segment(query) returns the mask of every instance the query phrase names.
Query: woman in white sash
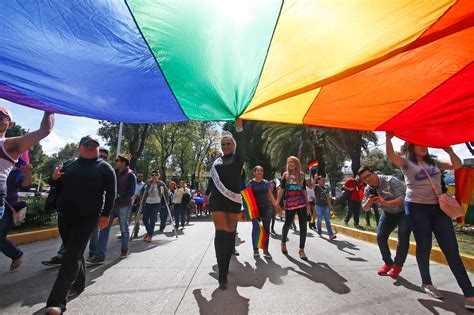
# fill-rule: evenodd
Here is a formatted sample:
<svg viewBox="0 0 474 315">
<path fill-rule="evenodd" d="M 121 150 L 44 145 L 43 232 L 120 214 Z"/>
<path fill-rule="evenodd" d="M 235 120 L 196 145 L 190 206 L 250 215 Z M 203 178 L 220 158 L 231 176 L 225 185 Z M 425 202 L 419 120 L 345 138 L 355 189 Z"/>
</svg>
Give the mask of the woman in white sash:
<svg viewBox="0 0 474 315">
<path fill-rule="evenodd" d="M 215 226 L 215 249 L 219 272 L 219 286 L 225 290 L 227 283 L 227 277 L 230 260 L 235 244 L 235 234 L 237 223 L 241 215 L 241 206 L 242 202 L 239 188 L 240 184 L 240 178 L 244 162 L 241 141 L 242 121 L 237 119 L 237 144 L 231 133 L 225 133 L 221 139 L 221 147 L 223 155 L 216 160 L 211 169 L 211 178 L 206 193 L 209 198 L 208 210 L 212 212 L 213 221 Z"/>
</svg>

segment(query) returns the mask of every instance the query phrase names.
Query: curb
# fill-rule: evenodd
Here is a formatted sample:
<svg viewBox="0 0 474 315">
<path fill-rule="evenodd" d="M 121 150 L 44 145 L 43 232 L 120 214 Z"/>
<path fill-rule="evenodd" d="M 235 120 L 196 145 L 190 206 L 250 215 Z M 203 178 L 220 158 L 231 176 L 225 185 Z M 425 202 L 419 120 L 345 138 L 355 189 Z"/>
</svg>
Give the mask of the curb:
<svg viewBox="0 0 474 315">
<path fill-rule="evenodd" d="M 376 233 L 364 231 L 335 224 L 330 225 L 335 228 L 336 232 L 355 238 L 376 244 L 377 244 L 377 237 Z M 443 253 L 439 247 L 432 247 L 431 253 L 430 260 L 446 265 L 447 265 L 446 259 Z M 466 269 L 471 272 L 474 272 L 474 256 L 469 255 L 460 253 L 460 255 Z M 396 249 L 398 242 L 396 238 L 390 237 L 389 240 L 389 247 L 392 249 Z M 410 241 L 409 254 L 415 256 L 416 252 L 416 243 Z"/>
<path fill-rule="evenodd" d="M 58 228 L 51 228 L 51 229 L 36 231 L 15 234 L 7 237 L 11 241 L 18 245 L 22 245 L 59 237 L 59 233 Z M 335 224 L 332 224 L 336 232 L 358 239 L 376 244 L 377 244 L 377 237 L 376 233 L 364 231 Z M 433 247 L 431 253 L 430 260 L 446 265 L 447 264 L 446 258 L 439 247 Z M 460 255 L 466 269 L 471 272 L 474 272 L 474 256 L 460 253 Z M 392 249 L 396 249 L 398 243 L 397 239 L 390 237 L 389 240 L 389 247 Z M 416 252 L 416 243 L 410 241 L 409 254 L 414 256 Z M 322 226 L 325 226 L 324 221 Z"/>
<path fill-rule="evenodd" d="M 56 238 L 60 236 L 58 228 L 52 228 L 50 229 L 40 230 L 28 232 L 14 234 L 7 236 L 7 240 L 8 239 L 13 242 L 17 245 L 23 245 L 32 243 L 51 239 Z M 118 220 L 113 221 L 113 226 L 118 225 Z"/>
<path fill-rule="evenodd" d="M 41 230 L 14 234 L 7 237 L 8 239 L 18 245 L 22 245 L 32 243 L 34 242 L 47 240 L 59 237 L 59 232 L 58 228 L 50 228 L 52 229 Z"/>
</svg>

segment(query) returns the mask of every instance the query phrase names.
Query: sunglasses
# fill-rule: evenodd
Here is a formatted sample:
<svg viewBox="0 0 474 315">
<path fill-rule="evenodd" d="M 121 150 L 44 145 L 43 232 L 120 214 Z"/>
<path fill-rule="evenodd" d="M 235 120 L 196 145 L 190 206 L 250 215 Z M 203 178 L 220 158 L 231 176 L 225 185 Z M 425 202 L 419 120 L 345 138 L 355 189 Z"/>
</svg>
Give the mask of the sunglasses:
<svg viewBox="0 0 474 315">
<path fill-rule="evenodd" d="M 221 146 L 230 146 L 234 144 L 232 142 L 228 142 L 226 143 L 221 143 Z"/>
<path fill-rule="evenodd" d="M 99 157 L 105 160 L 108 159 L 108 156 L 103 155 L 99 155 Z"/>
<path fill-rule="evenodd" d="M 158 176 L 160 174 L 156 173 L 153 173 L 150 175 L 154 176 Z"/>
</svg>

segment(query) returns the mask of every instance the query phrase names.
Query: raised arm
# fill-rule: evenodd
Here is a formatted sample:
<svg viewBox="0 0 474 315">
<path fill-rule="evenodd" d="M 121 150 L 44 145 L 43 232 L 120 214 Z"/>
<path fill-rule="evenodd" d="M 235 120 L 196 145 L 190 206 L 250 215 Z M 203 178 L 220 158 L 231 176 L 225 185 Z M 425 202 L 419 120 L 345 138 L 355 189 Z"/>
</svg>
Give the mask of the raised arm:
<svg viewBox="0 0 474 315">
<path fill-rule="evenodd" d="M 9 138 L 6 139 L 4 145 L 5 149 L 10 156 L 15 160 L 17 160 L 21 153 L 29 149 L 33 145 L 39 143 L 40 140 L 44 138 L 50 134 L 53 128 L 54 124 L 54 113 L 45 112 L 39 129 L 35 131 L 26 134 L 22 136 Z"/>
<path fill-rule="evenodd" d="M 438 167 L 443 170 L 451 170 L 459 168 L 462 166 L 462 162 L 460 158 L 454 153 L 453 149 L 449 146 L 448 147 L 444 147 L 443 150 L 448 154 L 450 158 L 450 162 L 440 162 L 438 163 Z"/>
<path fill-rule="evenodd" d="M 243 162 L 245 159 L 246 149 L 243 138 L 243 126 L 242 121 L 241 119 L 237 119 L 237 125 L 236 129 L 237 133 L 236 132 L 235 138 L 237 145 L 235 153 L 237 159 Z"/>
<path fill-rule="evenodd" d="M 392 140 L 393 136 L 394 136 L 393 132 L 386 131 L 386 153 L 389 158 L 396 166 L 401 167 L 403 164 L 403 160 L 401 156 L 396 153 L 393 147 Z"/>
</svg>

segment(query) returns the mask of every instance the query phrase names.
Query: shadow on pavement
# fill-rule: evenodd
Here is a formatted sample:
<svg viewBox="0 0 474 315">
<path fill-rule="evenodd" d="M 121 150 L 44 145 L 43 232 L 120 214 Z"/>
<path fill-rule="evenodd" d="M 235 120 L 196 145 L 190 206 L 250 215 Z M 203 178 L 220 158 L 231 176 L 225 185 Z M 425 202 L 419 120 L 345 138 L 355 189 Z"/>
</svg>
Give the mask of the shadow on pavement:
<svg viewBox="0 0 474 315">
<path fill-rule="evenodd" d="M 193 294 L 200 309 L 200 314 L 248 314 L 249 310 L 249 299 L 241 296 L 236 289 L 239 287 L 253 287 L 262 289 L 267 279 L 273 284 L 278 285 L 282 285 L 283 281 L 282 277 L 287 276 L 289 268 L 283 268 L 271 259 L 265 260 L 259 257 L 255 257 L 255 269 L 247 262 L 242 263 L 232 256 L 228 278 L 229 282 L 225 291 L 218 288 L 212 293 L 210 300 L 207 300 L 202 294 L 200 289 L 193 290 Z M 213 271 L 209 274 L 216 279 L 217 286 L 218 272 L 217 265 L 213 265 Z"/>
<path fill-rule="evenodd" d="M 2 292 L 8 292 L 8 294 L 2 294 L 2 298 L 0 302 L 0 309 L 6 308 L 10 305 L 18 303 L 22 306 L 34 307 L 40 304 L 44 306 L 42 308 L 34 312 L 34 314 L 44 314 L 46 301 L 58 274 L 60 268 L 46 267 L 34 275 L 15 283 L 2 287 Z M 116 259 L 115 260 L 95 268 L 90 268 L 86 269 L 86 290 L 89 285 L 93 284 L 95 279 L 101 276 L 108 269 L 114 266 L 121 260 Z M 15 291 L 14 288 L 21 288 L 21 292 Z"/>
<path fill-rule="evenodd" d="M 314 282 L 323 284 L 329 288 L 332 291 L 339 294 L 346 294 L 350 292 L 350 288 L 344 283 L 348 281 L 331 268 L 328 264 L 324 263 L 316 263 L 309 260 L 305 263 L 294 258 L 288 255 L 285 256 L 293 263 L 298 266 L 299 270 L 297 270 L 293 267 L 289 267 L 289 270 L 291 270 L 298 274 L 299 274 Z"/>
<path fill-rule="evenodd" d="M 243 297 L 239 295 L 236 284 L 229 283 L 226 290 L 222 290 L 218 288 L 213 292 L 209 301 L 202 295 L 201 289 L 197 289 L 193 290 L 193 294 L 195 298 L 199 308 L 200 314 L 214 314 L 218 315 L 223 314 L 249 314 L 249 299 Z"/>
<path fill-rule="evenodd" d="M 397 279 L 393 284 L 393 285 L 398 286 L 402 286 L 410 290 L 417 292 L 422 292 L 421 288 L 418 286 L 410 282 L 404 278 L 400 276 L 399 275 Z"/>
<path fill-rule="evenodd" d="M 433 314 L 440 314 L 437 309 L 441 309 L 443 314 L 445 311 L 450 312 L 456 314 L 464 314 L 468 315 L 473 313 L 464 308 L 464 296 L 460 294 L 448 291 L 440 290 L 444 296 L 444 300 L 419 299 L 418 298 L 419 303 L 423 305 L 427 310 Z"/>
<path fill-rule="evenodd" d="M 49 267 L 45 267 L 31 276 L 18 282 L 13 283 L 2 286 L 2 292 L 8 292 L 8 294 L 2 294 L 0 301 L 0 310 L 14 304 L 20 304 L 24 306 L 32 307 L 42 305 L 42 309 L 36 310 L 34 314 L 44 314 L 46 302 L 60 268 Z M 105 271 L 122 261 L 118 257 L 120 250 L 120 242 L 114 242 L 111 237 L 108 248 L 108 257 L 116 257 L 114 260 L 106 259 L 106 264 L 95 266 L 86 267 L 86 287 L 85 292 L 87 292 L 87 287 L 95 282 L 96 279 L 102 276 Z M 173 241 L 163 240 L 155 240 L 150 243 L 135 239 L 130 242 L 129 246 L 130 254 L 146 251 Z M 87 258 L 87 249 L 85 255 Z"/>
<path fill-rule="evenodd" d="M 353 250 L 360 250 L 356 245 L 347 241 L 339 240 L 332 240 L 325 238 L 321 238 L 324 240 L 332 244 L 336 245 L 338 250 L 350 255 L 355 255 L 355 254 L 344 249 Z"/>
</svg>

